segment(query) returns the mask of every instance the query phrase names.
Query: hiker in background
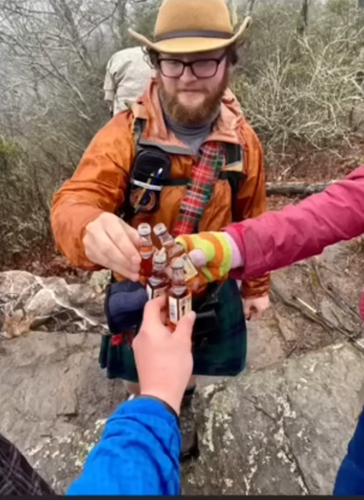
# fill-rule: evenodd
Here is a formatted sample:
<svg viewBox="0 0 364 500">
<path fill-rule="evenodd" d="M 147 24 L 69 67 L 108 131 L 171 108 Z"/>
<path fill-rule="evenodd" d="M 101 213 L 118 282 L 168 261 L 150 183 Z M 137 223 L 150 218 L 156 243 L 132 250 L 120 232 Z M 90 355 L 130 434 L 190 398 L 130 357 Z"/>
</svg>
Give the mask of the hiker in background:
<svg viewBox="0 0 364 500">
<path fill-rule="evenodd" d="M 103 336 L 100 357 L 101 367 L 106 368 L 108 377 L 125 379 L 130 394 L 139 394 L 138 378 L 130 339 L 138 330 L 147 296 L 145 289 L 140 282 L 140 239 L 136 229 L 141 222 L 153 227 L 162 222 L 172 236 L 204 230 L 220 230 L 231 222 L 256 217 L 266 211 L 266 198 L 262 148 L 259 139 L 242 115 L 240 104 L 228 88 L 231 76 L 238 60 L 237 49 L 250 22 L 248 17 L 234 35 L 226 0 L 164 0 L 158 14 L 153 42 L 130 29 L 130 34 L 147 47 L 149 59 L 156 73 L 142 97 L 127 111 L 118 114 L 98 133 L 85 153 L 74 175 L 54 196 L 51 219 L 56 243 L 65 256 L 76 266 L 90 271 L 105 268 L 113 271 L 115 283 L 110 287 L 106 300 L 106 312 L 111 335 Z M 234 279 L 228 279 L 218 287 L 214 285 L 200 288 L 193 301 L 193 309 L 197 312 L 193 341 L 194 375 L 221 376 L 237 376 L 245 367 L 247 346 L 246 319 L 259 319 L 269 304 L 269 275 L 245 281 L 240 289 Z M 187 388 L 181 411 L 182 448 L 181 459 L 198 454 L 197 433 L 192 404 L 197 378 L 192 377 Z M 142 205 L 135 202 L 141 192 L 140 183 L 151 181 L 158 172 L 158 183 Z M 159 247 L 158 238 L 153 241 Z"/>
<path fill-rule="evenodd" d="M 139 47 L 134 47 L 121 50 L 115 53 L 108 61 L 104 83 L 104 100 L 108 103 L 111 115 L 113 116 L 121 111 L 126 110 L 131 103 L 137 100 L 144 91 L 146 85 L 152 74 L 152 68 L 147 62 L 145 52 Z"/>
<path fill-rule="evenodd" d="M 225 233 L 215 233 L 209 232 L 191 236 L 187 235 L 178 239 L 190 256 L 196 266 L 201 266 L 202 276 L 207 281 L 214 279 L 223 279 L 225 274 L 231 270 L 230 275 L 238 279 L 253 278 L 319 254 L 328 246 L 363 235 L 364 231 L 364 165 L 350 174 L 346 179 L 331 186 L 322 193 L 310 197 L 295 206 L 289 205 L 279 212 L 268 212 L 256 219 L 228 226 Z M 364 495 L 364 410 L 360 415 L 355 433 L 349 445 L 348 452 L 339 470 L 334 490 L 335 495 L 353 496 Z M 359 306 L 361 316 L 364 321 L 364 291 Z"/>
</svg>

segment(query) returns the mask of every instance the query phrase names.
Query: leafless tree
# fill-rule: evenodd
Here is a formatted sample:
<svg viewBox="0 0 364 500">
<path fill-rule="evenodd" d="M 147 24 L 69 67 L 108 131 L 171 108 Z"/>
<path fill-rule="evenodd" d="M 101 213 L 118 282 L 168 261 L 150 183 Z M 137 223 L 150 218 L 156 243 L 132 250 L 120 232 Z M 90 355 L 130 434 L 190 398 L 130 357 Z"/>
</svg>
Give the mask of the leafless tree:
<svg viewBox="0 0 364 500">
<path fill-rule="evenodd" d="M 312 0 L 302 0 L 301 8 L 298 25 L 297 31 L 300 36 L 303 36 L 307 34 L 307 32 L 309 21 L 309 8 L 311 1 Z"/>
<path fill-rule="evenodd" d="M 257 0 L 248 0 L 247 4 L 246 13 L 247 16 L 251 16 L 253 13 L 255 2 Z"/>
<path fill-rule="evenodd" d="M 146 0 L 132 0 L 116 2 L 112 0 L 0 0 L 0 190 L 7 193 L 0 204 L 0 233 L 3 243 L 8 240 L 4 235 L 11 234 L 12 241 L 35 242 L 29 231 L 29 225 L 24 226 L 23 220 L 31 221 L 35 232 L 42 233 L 44 224 L 34 224 L 34 220 L 45 221 L 47 226 L 50 202 L 55 189 L 71 174 L 90 140 L 96 132 L 109 118 L 103 103 L 102 86 L 106 62 L 115 51 L 121 49 L 125 40 L 116 34 L 127 33 L 127 24 L 132 23 L 135 12 Z M 16 158 L 11 156 L 13 150 L 22 151 Z M 23 234 L 15 234 L 18 229 Z"/>
</svg>

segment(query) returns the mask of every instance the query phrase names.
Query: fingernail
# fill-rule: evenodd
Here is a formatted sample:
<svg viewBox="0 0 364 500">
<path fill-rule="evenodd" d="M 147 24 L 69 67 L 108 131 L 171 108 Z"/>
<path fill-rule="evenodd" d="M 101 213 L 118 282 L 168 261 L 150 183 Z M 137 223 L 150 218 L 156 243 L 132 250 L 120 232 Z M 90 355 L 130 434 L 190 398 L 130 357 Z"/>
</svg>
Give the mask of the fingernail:
<svg viewBox="0 0 364 500">
<path fill-rule="evenodd" d="M 192 321 L 194 321 L 196 317 L 196 313 L 194 311 L 190 311 L 190 312 L 186 314 L 186 318 L 187 318 Z"/>
</svg>

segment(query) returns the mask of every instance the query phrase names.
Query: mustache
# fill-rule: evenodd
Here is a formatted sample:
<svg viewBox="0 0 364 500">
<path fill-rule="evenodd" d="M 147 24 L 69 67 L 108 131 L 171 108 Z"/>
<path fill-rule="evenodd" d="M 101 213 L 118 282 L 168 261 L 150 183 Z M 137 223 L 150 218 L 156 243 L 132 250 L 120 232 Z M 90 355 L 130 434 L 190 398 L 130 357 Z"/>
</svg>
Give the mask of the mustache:
<svg viewBox="0 0 364 500">
<path fill-rule="evenodd" d="M 193 93 L 193 92 L 198 93 L 209 93 L 204 89 L 200 89 L 187 88 L 183 89 L 179 89 L 178 88 L 177 93 L 182 93 L 186 92 Z"/>
</svg>

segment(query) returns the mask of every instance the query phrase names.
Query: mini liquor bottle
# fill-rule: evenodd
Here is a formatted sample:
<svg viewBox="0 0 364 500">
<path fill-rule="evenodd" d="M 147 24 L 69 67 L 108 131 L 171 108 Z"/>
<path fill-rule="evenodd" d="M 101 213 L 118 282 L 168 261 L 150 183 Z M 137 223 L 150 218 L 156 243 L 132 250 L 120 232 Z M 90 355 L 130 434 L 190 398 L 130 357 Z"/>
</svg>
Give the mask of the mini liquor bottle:
<svg viewBox="0 0 364 500">
<path fill-rule="evenodd" d="M 137 230 L 142 243 L 139 249 L 139 252 L 142 260 L 141 263 L 141 269 L 140 273 L 143 280 L 144 279 L 148 278 L 152 275 L 153 265 L 153 257 L 155 250 L 152 241 L 152 232 L 151 227 L 148 223 L 143 223 L 138 226 Z"/>
<path fill-rule="evenodd" d="M 166 253 L 164 249 L 160 251 L 154 253 L 153 258 L 153 269 L 151 277 L 147 281 L 147 286 L 146 288 L 149 300 L 151 300 L 166 294 L 170 285 L 170 279 L 166 271 L 167 267 L 167 257 Z"/>
<path fill-rule="evenodd" d="M 192 310 L 192 295 L 185 281 L 184 272 L 184 261 L 180 258 L 175 258 L 172 263 L 172 271 L 171 284 L 168 290 L 168 326 L 173 330 L 174 330 L 179 320 L 186 314 Z"/>
<path fill-rule="evenodd" d="M 183 261 L 183 268 L 185 281 L 188 282 L 194 278 L 199 274 L 193 264 L 181 245 L 177 243 L 169 232 L 165 224 L 161 223 L 154 227 L 154 233 L 159 239 L 163 248 L 166 250 L 168 258 L 168 263 L 171 264 L 177 258 L 181 258 Z"/>
</svg>

